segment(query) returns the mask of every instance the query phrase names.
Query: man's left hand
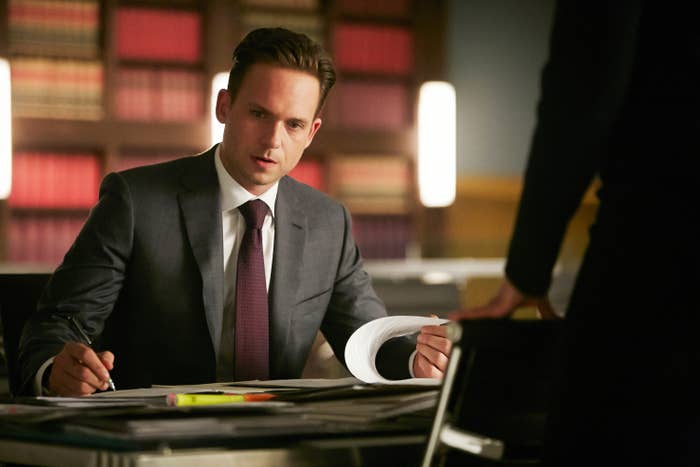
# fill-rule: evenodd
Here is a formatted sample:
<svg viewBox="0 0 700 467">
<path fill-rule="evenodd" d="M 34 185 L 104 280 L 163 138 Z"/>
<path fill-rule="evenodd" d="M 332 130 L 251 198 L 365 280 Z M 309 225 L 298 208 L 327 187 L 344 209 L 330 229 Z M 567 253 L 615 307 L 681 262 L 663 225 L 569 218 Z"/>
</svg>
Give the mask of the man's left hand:
<svg viewBox="0 0 700 467">
<path fill-rule="evenodd" d="M 417 352 L 413 364 L 413 372 L 415 377 L 432 378 L 442 378 L 447 367 L 448 359 L 452 346 L 452 342 L 446 337 L 447 327 L 444 326 L 431 325 L 422 327 L 418 336 L 416 348 Z"/>
</svg>

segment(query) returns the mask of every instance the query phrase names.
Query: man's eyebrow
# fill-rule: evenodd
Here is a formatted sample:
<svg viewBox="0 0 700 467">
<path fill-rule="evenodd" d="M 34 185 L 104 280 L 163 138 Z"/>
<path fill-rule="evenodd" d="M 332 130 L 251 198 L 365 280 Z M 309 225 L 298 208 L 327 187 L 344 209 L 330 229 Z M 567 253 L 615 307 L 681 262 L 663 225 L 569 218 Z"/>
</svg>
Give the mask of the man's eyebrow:
<svg viewBox="0 0 700 467">
<path fill-rule="evenodd" d="M 271 114 L 271 112 L 263 106 L 255 102 L 251 101 L 249 102 L 248 103 L 248 107 L 251 108 L 255 108 L 256 110 L 260 110 L 266 113 Z"/>
<path fill-rule="evenodd" d="M 248 106 L 257 110 L 259 110 L 269 115 L 273 116 L 278 117 L 278 115 L 268 109 L 264 106 L 258 103 L 253 101 L 249 101 Z M 288 122 L 293 122 L 305 126 L 311 121 L 302 117 L 289 117 L 284 119 L 284 120 Z"/>
<path fill-rule="evenodd" d="M 299 118 L 295 118 L 293 117 L 287 120 L 288 122 L 296 124 L 302 127 L 306 127 L 307 123 L 308 123 L 307 120 Z"/>
</svg>

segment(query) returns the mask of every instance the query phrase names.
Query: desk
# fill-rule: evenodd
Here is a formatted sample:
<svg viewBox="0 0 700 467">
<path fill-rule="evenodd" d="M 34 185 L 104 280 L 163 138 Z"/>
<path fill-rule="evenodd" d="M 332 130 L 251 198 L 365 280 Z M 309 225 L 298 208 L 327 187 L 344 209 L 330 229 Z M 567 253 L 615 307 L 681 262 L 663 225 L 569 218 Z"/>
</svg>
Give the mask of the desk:
<svg viewBox="0 0 700 467">
<path fill-rule="evenodd" d="M 417 466 L 422 456 L 434 411 L 434 406 L 407 410 L 390 417 L 387 401 L 411 399 L 428 400 L 438 392 L 433 388 L 388 395 L 384 393 L 305 402 L 281 403 L 277 406 L 244 404 L 212 407 L 169 407 L 165 406 L 77 408 L 54 407 L 28 411 L 27 416 L 5 415 L 0 418 L 0 462 L 53 466 L 131 467 L 178 466 L 334 466 L 349 467 L 399 465 L 406 467 Z M 385 407 L 385 410 L 367 410 L 368 407 Z"/>
<path fill-rule="evenodd" d="M 262 447 L 254 449 L 217 447 L 173 449 L 166 447 L 156 450 L 130 451 L 115 451 L 104 449 L 60 445 L 4 439 L 0 439 L 0 459 L 6 462 L 57 467 L 79 466 L 90 467 L 219 467 L 223 466 L 270 467 L 286 466 L 291 467 L 327 466 L 350 467 L 375 465 L 380 466 L 401 464 L 405 466 L 418 465 L 423 453 L 426 438 L 423 434 L 366 438 L 360 437 L 332 440 L 324 439 L 308 440 L 284 447 Z"/>
</svg>

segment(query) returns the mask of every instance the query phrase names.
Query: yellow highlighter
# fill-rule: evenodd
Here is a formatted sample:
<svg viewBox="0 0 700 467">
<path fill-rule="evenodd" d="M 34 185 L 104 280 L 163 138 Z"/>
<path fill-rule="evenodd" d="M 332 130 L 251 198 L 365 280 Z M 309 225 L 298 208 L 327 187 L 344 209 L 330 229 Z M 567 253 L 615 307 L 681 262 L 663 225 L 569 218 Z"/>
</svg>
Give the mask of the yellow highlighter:
<svg viewBox="0 0 700 467">
<path fill-rule="evenodd" d="M 252 401 L 265 401 L 275 396 L 271 394 L 228 394 L 224 393 L 218 394 L 173 394 L 167 395 L 167 401 L 169 406 L 197 406 L 223 404 L 238 403 Z"/>
</svg>

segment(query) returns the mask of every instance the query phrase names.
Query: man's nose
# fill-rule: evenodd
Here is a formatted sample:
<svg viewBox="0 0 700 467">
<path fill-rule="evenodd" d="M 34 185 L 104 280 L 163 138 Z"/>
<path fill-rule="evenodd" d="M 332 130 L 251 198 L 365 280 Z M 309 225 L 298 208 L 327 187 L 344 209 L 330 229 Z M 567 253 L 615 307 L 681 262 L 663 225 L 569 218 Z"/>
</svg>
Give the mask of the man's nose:
<svg viewBox="0 0 700 467">
<path fill-rule="evenodd" d="M 272 122 L 266 126 L 261 137 L 261 143 L 267 148 L 275 149 L 281 146 L 282 136 L 284 129 L 283 122 Z"/>
</svg>

